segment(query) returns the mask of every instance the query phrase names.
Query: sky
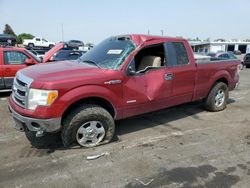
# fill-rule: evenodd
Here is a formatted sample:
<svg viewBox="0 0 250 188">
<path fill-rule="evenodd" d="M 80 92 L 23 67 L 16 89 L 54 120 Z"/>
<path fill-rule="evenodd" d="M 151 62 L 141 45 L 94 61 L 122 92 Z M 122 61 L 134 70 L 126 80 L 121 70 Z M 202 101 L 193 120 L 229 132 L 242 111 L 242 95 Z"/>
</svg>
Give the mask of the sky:
<svg viewBox="0 0 250 188">
<path fill-rule="evenodd" d="M 198 37 L 202 39 L 210 38 L 211 40 L 219 38 L 232 39 L 250 39 L 250 18 L 249 14 L 250 0 L 153 0 L 58 0 L 0 0 L 0 34 L 3 30 L 5 24 L 9 24 L 16 34 L 25 33 L 30 33 L 36 36 L 43 37 L 51 41 L 58 42 L 63 40 L 78 39 L 87 42 L 97 43 L 106 38 L 113 35 L 134 33 L 139 34 L 147 34 L 149 29 L 150 34 L 155 35 L 161 35 L 174 37 L 179 36 L 186 38 L 194 38 Z"/>
</svg>

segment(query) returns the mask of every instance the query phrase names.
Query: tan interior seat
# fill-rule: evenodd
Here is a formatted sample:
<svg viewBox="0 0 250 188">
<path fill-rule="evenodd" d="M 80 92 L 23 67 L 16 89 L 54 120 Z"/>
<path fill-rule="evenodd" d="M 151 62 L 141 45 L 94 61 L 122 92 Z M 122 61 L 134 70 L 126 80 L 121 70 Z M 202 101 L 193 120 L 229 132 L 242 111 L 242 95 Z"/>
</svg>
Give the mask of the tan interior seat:
<svg viewBox="0 0 250 188">
<path fill-rule="evenodd" d="M 147 67 L 160 67 L 161 65 L 161 58 L 157 56 L 144 56 L 142 59 L 138 68 L 138 71 L 144 70 Z"/>
</svg>

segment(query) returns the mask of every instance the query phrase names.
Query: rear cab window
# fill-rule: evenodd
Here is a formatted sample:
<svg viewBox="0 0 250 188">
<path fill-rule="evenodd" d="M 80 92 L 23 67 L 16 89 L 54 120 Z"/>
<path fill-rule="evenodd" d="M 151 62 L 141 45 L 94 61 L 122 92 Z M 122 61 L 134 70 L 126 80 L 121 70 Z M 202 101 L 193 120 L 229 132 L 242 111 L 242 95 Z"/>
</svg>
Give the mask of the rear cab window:
<svg viewBox="0 0 250 188">
<path fill-rule="evenodd" d="M 168 42 L 164 44 L 166 53 L 167 65 L 169 67 L 183 66 L 191 64 L 190 63 L 190 62 L 187 51 L 183 43 L 181 42 Z"/>
</svg>

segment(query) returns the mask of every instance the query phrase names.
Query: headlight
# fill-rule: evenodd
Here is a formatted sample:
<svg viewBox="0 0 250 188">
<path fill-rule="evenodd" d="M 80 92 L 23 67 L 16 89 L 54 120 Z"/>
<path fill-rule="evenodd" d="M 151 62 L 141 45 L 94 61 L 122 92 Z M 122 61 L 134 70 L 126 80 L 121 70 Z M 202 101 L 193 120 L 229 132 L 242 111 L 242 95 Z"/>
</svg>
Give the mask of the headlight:
<svg viewBox="0 0 250 188">
<path fill-rule="evenodd" d="M 46 90 L 34 89 L 30 89 L 28 95 L 28 109 L 33 110 L 35 110 L 37 106 L 49 106 L 54 102 L 58 95 L 58 91 L 54 90 Z"/>
</svg>

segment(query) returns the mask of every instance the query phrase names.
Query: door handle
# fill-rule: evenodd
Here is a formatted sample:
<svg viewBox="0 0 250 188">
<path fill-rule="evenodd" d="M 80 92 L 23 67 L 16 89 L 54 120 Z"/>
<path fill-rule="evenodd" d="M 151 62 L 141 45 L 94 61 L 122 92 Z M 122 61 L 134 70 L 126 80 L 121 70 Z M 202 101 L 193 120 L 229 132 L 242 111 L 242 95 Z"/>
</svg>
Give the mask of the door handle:
<svg viewBox="0 0 250 188">
<path fill-rule="evenodd" d="M 170 81 L 168 80 L 173 80 L 174 76 L 174 74 L 172 73 L 167 73 L 167 75 L 166 73 L 164 77 L 166 81 L 167 80 Z"/>
</svg>

